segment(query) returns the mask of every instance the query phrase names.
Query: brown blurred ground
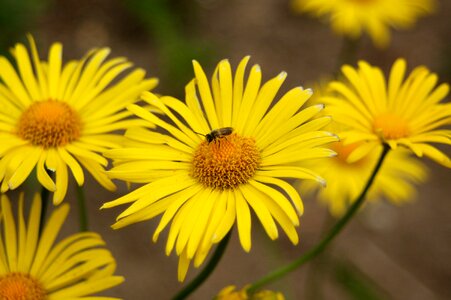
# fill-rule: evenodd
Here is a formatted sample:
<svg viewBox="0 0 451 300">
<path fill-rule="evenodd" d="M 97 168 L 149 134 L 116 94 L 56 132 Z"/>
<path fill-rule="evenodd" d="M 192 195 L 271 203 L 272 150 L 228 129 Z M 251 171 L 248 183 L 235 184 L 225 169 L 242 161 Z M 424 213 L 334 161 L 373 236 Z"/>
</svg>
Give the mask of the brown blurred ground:
<svg viewBox="0 0 451 300">
<path fill-rule="evenodd" d="M 386 298 L 400 300 L 451 299 L 451 202 L 450 171 L 429 162 L 431 172 L 429 183 L 420 187 L 418 200 L 399 208 L 383 203 L 363 212 L 334 243 L 331 257 L 351 261 L 386 292 Z M 179 20 L 187 34 L 210 43 L 214 50 L 214 62 L 228 57 L 234 65 L 245 55 L 252 54 L 252 62 L 261 64 L 266 80 L 283 70 L 289 73 L 284 89 L 316 80 L 333 71 L 340 48 L 340 39 L 333 35 L 327 26 L 305 16 L 296 16 L 289 11 L 287 1 L 269 0 L 199 0 L 192 3 L 196 6 L 194 17 Z M 113 56 L 125 56 L 147 70 L 150 75 L 160 77 L 164 67 L 160 62 L 155 42 L 135 16 L 126 10 L 122 2 L 102 0 L 68 0 L 54 2 L 47 13 L 38 19 L 38 26 L 29 30 L 39 42 L 42 54 L 54 40 L 63 42 L 65 59 L 81 57 L 91 47 L 108 46 L 113 49 Z M 164 235 L 156 245 L 151 242 L 151 235 L 156 227 L 156 221 L 139 224 L 114 232 L 108 228 L 122 208 L 98 212 L 98 207 L 104 202 L 115 198 L 126 192 L 124 185 L 114 195 L 105 191 L 90 179 L 87 187 L 92 229 L 101 233 L 118 261 L 118 273 L 126 277 L 127 282 L 107 293 L 127 299 L 169 299 L 181 286 L 176 280 L 177 258 L 164 256 Z M 300 227 L 301 244 L 294 248 L 283 235 L 277 242 L 270 242 L 256 222 L 253 228 L 253 244 L 251 254 L 246 254 L 239 246 L 235 232 L 225 256 L 216 271 L 191 299 L 209 299 L 224 286 L 231 284 L 242 286 L 256 279 L 281 263 L 287 262 L 309 248 L 318 238 L 326 211 L 312 199 L 304 199 L 306 208 Z M 385 52 L 374 49 L 368 39 L 364 39 L 358 56 L 387 69 L 397 57 L 404 56 L 412 67 L 423 63 L 440 74 L 442 81 L 449 81 L 451 1 L 443 0 L 438 14 L 421 20 L 413 30 L 394 32 L 392 45 Z M 287 299 L 305 299 L 307 266 L 273 286 L 287 294 Z M 325 299 L 348 299 L 343 290 L 331 281 L 328 276 L 323 276 Z M 71 223 L 64 229 L 69 233 L 77 229 L 74 193 L 70 193 L 68 201 L 72 203 Z M 167 88 L 170 84 L 163 82 L 161 93 L 180 95 L 183 91 L 172 91 Z M 310 265 L 311 275 L 328 265 L 317 264 Z M 196 270 L 191 269 L 188 280 L 195 275 Z"/>
</svg>

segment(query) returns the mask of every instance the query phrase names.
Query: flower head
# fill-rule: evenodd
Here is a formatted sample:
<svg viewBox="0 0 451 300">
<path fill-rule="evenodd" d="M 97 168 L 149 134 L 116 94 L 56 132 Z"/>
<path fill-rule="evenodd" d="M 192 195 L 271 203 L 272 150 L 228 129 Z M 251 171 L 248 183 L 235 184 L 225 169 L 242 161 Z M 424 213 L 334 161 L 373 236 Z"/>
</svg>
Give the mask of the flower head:
<svg viewBox="0 0 451 300">
<path fill-rule="evenodd" d="M 125 134 L 129 141 L 129 147 L 107 151 L 106 156 L 114 159 L 114 168 L 108 172 L 111 177 L 131 182 L 146 183 L 144 186 L 120 198 L 105 204 L 103 208 L 132 203 L 118 218 L 115 228 L 150 219 L 158 215 L 163 215 L 153 237 L 156 242 L 160 233 L 171 223 L 166 249 L 168 256 L 174 248 L 179 257 L 179 280 L 184 280 L 191 259 L 196 267 L 202 263 L 213 245 L 222 240 L 236 222 L 241 244 L 246 251 L 251 251 L 251 208 L 272 240 L 278 237 L 277 222 L 294 244 L 298 244 L 298 237 L 295 227 L 299 225 L 299 216 L 303 211 L 301 198 L 285 178 L 313 179 L 322 182 L 321 178 L 309 169 L 297 165 L 309 159 L 334 156 L 333 150 L 322 148 L 325 143 L 338 140 L 336 136 L 319 130 L 330 121 L 329 117 L 311 119 L 324 108 L 322 104 L 300 109 L 311 94 L 311 90 L 298 87 L 289 91 L 270 109 L 271 105 L 286 76 L 285 71 L 261 86 L 261 71 L 258 65 L 252 66 L 247 82 L 243 81 L 249 57 L 245 57 L 240 63 L 234 76 L 229 62 L 225 59 L 219 63 L 213 75 L 210 85 L 200 65 L 194 60 L 195 79 L 186 86 L 186 104 L 171 97 L 159 97 L 147 92 L 141 98 L 164 113 L 164 118 L 136 105 L 129 106 L 130 110 L 150 124 L 156 124 L 165 134 L 138 128 L 129 129 Z"/>
<path fill-rule="evenodd" d="M 102 248 L 105 244 L 97 233 L 90 232 L 78 233 L 70 236 L 55 244 L 55 240 L 64 222 L 70 208 L 66 203 L 56 209 L 42 228 L 42 235 L 39 234 L 40 222 L 41 200 L 38 194 L 34 197 L 27 224 L 23 213 L 24 199 L 23 193 L 19 200 L 19 207 L 17 221 L 15 221 L 9 199 L 3 194 L 1 198 L 1 224 L 3 228 L 3 233 L 0 232 L 0 248 L 2 252 L 0 259 L 0 299 L 18 300 L 23 299 L 43 300 L 48 299 L 80 299 L 110 288 L 123 282 L 123 277 L 113 275 L 116 267 L 115 261 L 108 249 Z M 89 299 L 117 299 L 110 298 L 90 296 Z"/>
<path fill-rule="evenodd" d="M 227 286 L 219 292 L 219 293 L 215 298 L 215 300 L 286 300 L 282 293 L 266 290 L 259 291 L 251 295 L 249 295 L 245 288 L 241 290 L 234 290 L 237 288 L 234 286 Z"/>
<path fill-rule="evenodd" d="M 363 157 L 355 161 L 349 161 L 347 157 L 364 142 L 350 143 L 342 140 L 328 144 L 328 147 L 338 153 L 335 157 L 328 159 L 318 159 L 306 163 L 308 167 L 315 171 L 327 181 L 327 186 L 322 187 L 309 181 L 300 181 L 300 191 L 304 193 L 316 193 L 318 200 L 328 206 L 332 215 L 338 217 L 344 214 L 352 203 L 359 196 L 368 180 L 380 156 L 382 146 L 378 147 Z M 414 198 L 416 191 L 413 185 L 426 181 L 427 175 L 427 167 L 412 155 L 407 149 L 401 149 L 397 151 L 391 151 L 386 158 L 366 197 L 370 201 L 376 201 L 383 197 L 392 203 L 398 205 Z M 307 102 L 313 104 L 327 102 L 328 98 L 337 94 L 328 92 L 327 88 L 329 81 L 325 80 L 314 84 L 314 94 Z M 346 131 L 347 127 L 333 121 L 327 125 L 326 129 L 340 136 L 342 132 Z M 329 107 L 327 107 L 319 114 L 330 115 Z"/>
<path fill-rule="evenodd" d="M 328 104 L 328 110 L 336 122 L 343 126 L 345 130 L 340 132 L 340 136 L 346 144 L 357 144 L 347 158 L 347 162 L 355 162 L 371 152 L 382 143 L 387 143 L 393 150 L 400 145 L 412 150 L 419 157 L 426 156 L 447 167 L 451 167 L 451 163 L 448 156 L 429 143 L 451 144 L 451 130 L 439 128 L 451 124 L 451 103 L 441 103 L 449 91 L 449 84 L 441 84 L 436 86 L 438 79 L 437 75 L 430 72 L 427 68 L 422 66 L 415 68 L 405 80 L 406 62 L 402 59 L 398 59 L 393 65 L 387 83 L 381 70 L 361 60 L 357 69 L 347 65 L 341 67 L 345 80 L 331 82 L 329 88 L 332 95 L 322 99 Z"/>
<path fill-rule="evenodd" d="M 362 191 L 381 153 L 381 147 L 375 149 L 363 157 L 356 161 L 352 162 L 347 161 L 347 157 L 359 144 L 344 144 L 342 141 L 331 143 L 330 148 L 337 152 L 337 156 L 331 159 L 319 159 L 309 163 L 309 167 L 323 177 L 327 182 L 327 187 L 320 187 L 307 181 L 300 182 L 300 190 L 305 193 L 312 192 L 317 192 L 317 199 L 327 205 L 332 215 L 338 217 L 344 214 L 347 209 Z M 426 167 L 417 159 L 411 156 L 409 152 L 403 148 L 398 151 L 393 151 L 389 153 L 374 182 L 370 189 L 367 197 L 369 201 L 375 201 L 381 198 L 384 198 L 397 205 L 410 200 L 414 197 L 416 191 L 412 184 L 417 184 L 425 181 L 427 176 Z"/>
<path fill-rule="evenodd" d="M 132 65 L 123 58 L 117 58 L 105 61 L 110 51 L 106 48 L 93 50 L 79 61 L 72 61 L 62 65 L 62 45 L 58 43 L 52 44 L 47 61 L 40 61 L 33 39 L 29 35 L 31 54 L 23 44 L 17 44 L 12 51 L 17 65 L 17 69 L 4 57 L 0 57 L 0 104 L 2 108 L 0 112 L 0 170 L 1 192 L 17 188 L 30 174 L 36 166 L 37 179 L 43 186 L 54 193 L 53 201 L 56 205 L 63 200 L 67 189 L 69 168 L 78 184 L 83 186 L 84 176 L 82 165 L 103 186 L 112 191 L 116 187 L 104 173 L 107 160 L 98 153 L 120 145 L 122 137 L 114 132 L 143 122 L 127 118 L 132 114 L 123 109 L 129 104 L 137 101 L 140 93 L 156 86 L 157 79 L 144 79 L 145 71 L 137 69 L 114 83 L 118 76 Z M 48 172 L 55 173 L 54 179 Z"/>
<path fill-rule="evenodd" d="M 390 27 L 399 28 L 408 28 L 414 25 L 418 18 L 433 12 L 436 5 L 436 0 L 292 0 L 294 10 L 301 12 L 308 12 L 318 17 L 327 16 L 334 31 L 339 34 L 354 38 L 360 37 L 363 31 L 367 32 L 377 46 L 384 47 L 388 45 L 390 40 Z"/>
</svg>

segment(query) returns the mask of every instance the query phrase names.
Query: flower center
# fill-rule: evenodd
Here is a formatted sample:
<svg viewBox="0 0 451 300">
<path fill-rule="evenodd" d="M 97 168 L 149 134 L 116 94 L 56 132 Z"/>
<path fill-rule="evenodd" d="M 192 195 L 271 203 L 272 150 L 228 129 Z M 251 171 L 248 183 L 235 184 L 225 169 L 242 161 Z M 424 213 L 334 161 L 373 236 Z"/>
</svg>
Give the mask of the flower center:
<svg viewBox="0 0 451 300">
<path fill-rule="evenodd" d="M 198 147 L 194 154 L 192 171 L 191 175 L 204 185 L 212 188 L 227 189 L 233 188 L 248 181 L 254 174 L 258 166 L 260 159 L 260 153 L 257 148 L 254 139 L 239 136 L 235 132 L 224 137 L 218 138 L 211 142 L 204 141 Z"/>
<path fill-rule="evenodd" d="M 388 140 L 393 139 L 397 139 L 409 136 L 410 132 L 408 125 L 404 120 L 393 114 L 386 113 L 380 115 L 374 119 L 373 128 L 373 132 L 381 136 L 383 139 Z"/>
<path fill-rule="evenodd" d="M 81 130 L 81 121 L 77 112 L 66 103 L 53 100 L 34 102 L 22 115 L 19 121 L 17 135 L 26 140 L 28 140 L 34 145 L 46 148 L 63 146 L 79 138 Z"/>
<path fill-rule="evenodd" d="M 46 299 L 46 293 L 44 289 L 39 282 L 34 279 L 27 274 L 19 273 L 9 273 L 0 277 L 0 299 L 11 300 L 42 300 Z"/>
<path fill-rule="evenodd" d="M 337 155 L 336 156 L 332 158 L 335 162 L 341 165 L 343 165 L 347 168 L 353 167 L 357 167 L 361 165 L 365 159 L 366 158 L 363 158 L 355 162 L 351 163 L 350 164 L 347 160 L 349 156 L 357 147 L 361 145 L 361 143 L 356 143 L 348 144 L 344 145 L 343 142 L 339 141 L 341 142 L 334 142 L 330 147 L 331 149 L 337 153 Z"/>
</svg>

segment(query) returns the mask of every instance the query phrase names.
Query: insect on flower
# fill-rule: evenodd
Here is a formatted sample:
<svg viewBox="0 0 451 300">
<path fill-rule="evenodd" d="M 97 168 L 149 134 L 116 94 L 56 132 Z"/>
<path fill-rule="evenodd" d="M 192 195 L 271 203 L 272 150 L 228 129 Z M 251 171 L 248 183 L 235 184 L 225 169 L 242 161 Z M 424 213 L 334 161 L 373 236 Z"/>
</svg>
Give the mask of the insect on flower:
<svg viewBox="0 0 451 300">
<path fill-rule="evenodd" d="M 233 128 L 231 127 L 225 127 L 217 129 L 216 129 L 205 135 L 198 133 L 199 134 L 205 136 L 208 143 L 210 143 L 215 140 L 226 136 L 231 134 L 233 132 Z"/>
</svg>

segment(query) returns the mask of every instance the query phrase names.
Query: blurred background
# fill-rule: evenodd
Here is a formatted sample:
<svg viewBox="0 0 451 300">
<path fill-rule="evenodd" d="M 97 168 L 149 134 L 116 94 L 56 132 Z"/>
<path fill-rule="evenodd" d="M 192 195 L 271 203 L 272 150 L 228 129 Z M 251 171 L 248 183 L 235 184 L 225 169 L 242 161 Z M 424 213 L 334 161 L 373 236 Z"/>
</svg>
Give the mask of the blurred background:
<svg viewBox="0 0 451 300">
<path fill-rule="evenodd" d="M 42 59 L 53 41 L 63 42 L 65 60 L 78 59 L 91 48 L 107 46 L 112 48 L 112 57 L 125 56 L 152 76 L 161 79 L 156 92 L 183 98 L 184 86 L 193 76 L 190 60 L 197 59 L 210 74 L 218 60 L 228 58 L 235 67 L 243 56 L 252 55 L 251 63 L 259 63 L 267 80 L 283 70 L 289 73 L 281 93 L 299 84 L 306 87 L 336 71 L 342 39 L 332 33 L 329 27 L 315 19 L 293 13 L 287 0 L 0 0 L 0 52 L 9 57 L 9 48 L 17 42 L 25 42 L 25 33 L 34 34 Z M 288 299 L 451 299 L 451 178 L 449 170 L 428 161 L 431 171 L 429 182 L 419 187 L 417 199 L 401 207 L 395 207 L 383 201 L 365 208 L 336 240 L 326 254 L 270 287 L 282 291 Z M 126 187 L 120 184 L 116 194 L 109 193 L 91 179 L 86 184 L 91 229 L 101 233 L 118 262 L 118 274 L 125 276 L 126 282 L 104 294 L 128 299 L 168 299 L 183 286 L 177 282 L 177 257 L 164 255 L 165 236 L 155 245 L 150 240 L 158 220 L 130 226 L 116 232 L 109 228 L 122 208 L 98 211 L 101 204 L 126 193 Z M 242 287 L 307 250 L 317 241 L 329 212 L 313 199 L 304 198 L 305 210 L 300 229 L 301 243 L 295 247 L 282 235 L 278 241 L 272 243 L 255 221 L 251 255 L 241 249 L 235 232 L 225 255 L 215 272 L 190 299 L 210 299 L 223 287 L 232 284 Z M 419 20 L 413 30 L 393 31 L 392 44 L 385 51 L 374 48 L 369 38 L 363 37 L 356 56 L 383 68 L 386 72 L 397 57 L 406 57 L 410 68 L 423 64 L 439 74 L 440 82 L 449 82 L 451 77 L 451 0 L 441 0 L 436 14 Z M 78 228 L 74 189 L 68 191 L 67 201 L 73 206 L 69 221 L 65 226 L 64 233 L 75 233 Z M 198 270 L 191 269 L 186 282 L 194 277 Z"/>
</svg>

